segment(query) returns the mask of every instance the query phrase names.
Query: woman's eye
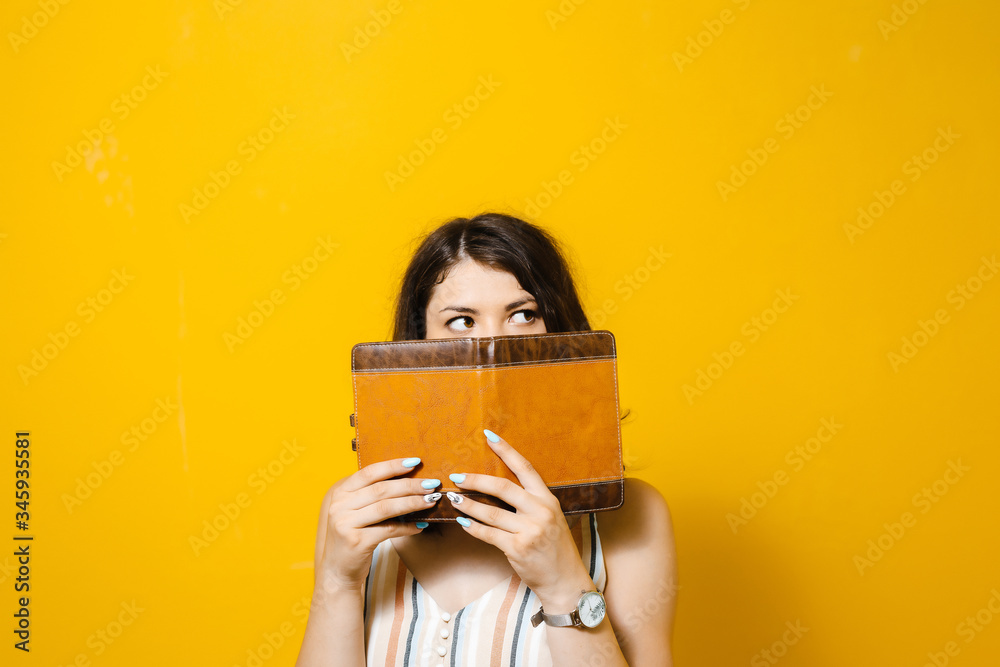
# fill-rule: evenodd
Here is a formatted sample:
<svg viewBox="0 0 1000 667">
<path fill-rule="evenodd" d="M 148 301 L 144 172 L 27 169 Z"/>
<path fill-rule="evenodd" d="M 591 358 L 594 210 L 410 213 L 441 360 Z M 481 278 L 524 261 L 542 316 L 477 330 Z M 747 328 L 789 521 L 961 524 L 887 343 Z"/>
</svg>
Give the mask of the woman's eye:
<svg viewBox="0 0 1000 667">
<path fill-rule="evenodd" d="M 460 316 L 450 319 L 445 323 L 445 327 L 451 331 L 459 333 L 468 331 L 475 326 L 475 320 L 470 316 Z M 537 314 L 534 310 L 528 309 L 515 312 L 511 316 L 511 321 L 515 324 L 533 324 L 537 318 Z"/>
<path fill-rule="evenodd" d="M 467 330 L 471 328 L 474 322 L 470 316 L 461 316 L 452 319 L 445 323 L 445 327 L 454 331 L 461 330 Z M 455 322 L 460 322 L 460 326 L 452 326 Z"/>
</svg>

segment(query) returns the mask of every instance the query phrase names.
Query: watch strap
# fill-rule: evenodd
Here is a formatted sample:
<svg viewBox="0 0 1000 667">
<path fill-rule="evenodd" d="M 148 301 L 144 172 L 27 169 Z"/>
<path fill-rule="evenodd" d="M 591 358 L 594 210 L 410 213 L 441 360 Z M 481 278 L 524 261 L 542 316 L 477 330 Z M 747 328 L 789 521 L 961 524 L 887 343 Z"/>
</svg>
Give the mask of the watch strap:
<svg viewBox="0 0 1000 667">
<path fill-rule="evenodd" d="M 545 614 L 542 608 L 540 608 L 530 619 L 533 627 L 537 627 L 542 621 L 551 626 L 560 627 L 577 626 L 582 625 L 579 619 L 578 611 L 576 610 L 568 614 L 561 614 L 551 615 Z"/>
</svg>

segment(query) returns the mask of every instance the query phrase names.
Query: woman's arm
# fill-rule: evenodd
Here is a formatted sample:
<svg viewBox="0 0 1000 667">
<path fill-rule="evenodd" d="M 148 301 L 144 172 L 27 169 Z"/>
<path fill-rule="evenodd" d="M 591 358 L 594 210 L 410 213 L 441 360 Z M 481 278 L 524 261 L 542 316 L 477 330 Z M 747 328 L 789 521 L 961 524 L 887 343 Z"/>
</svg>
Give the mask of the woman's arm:
<svg viewBox="0 0 1000 667">
<path fill-rule="evenodd" d="M 676 605 L 677 574 L 671 517 L 666 502 L 656 488 L 640 480 L 626 479 L 625 505 L 621 509 L 597 515 L 607 575 L 604 593 L 607 605 L 607 617 L 596 629 L 550 627 L 546 629 L 553 665 L 629 665 L 635 667 L 672 665 L 671 637 Z M 581 591 L 568 587 L 555 599 L 541 600 L 546 613 L 567 613 L 575 607 Z"/>
<path fill-rule="evenodd" d="M 673 665 L 671 644 L 677 594 L 679 588 L 672 520 L 667 503 L 656 488 L 641 480 L 626 478 L 625 503 L 619 510 L 597 515 L 608 580 L 604 593 L 607 603 L 607 611 L 622 651 L 629 665 Z"/>
<path fill-rule="evenodd" d="M 309 615 L 301 648 L 295 667 L 328 666 L 340 665 L 358 667 L 366 664 L 363 615 L 364 587 L 353 590 L 344 587 L 326 577 L 323 581 L 317 576 Z"/>
<path fill-rule="evenodd" d="M 359 667 L 366 664 L 363 610 L 364 606 L 364 584 L 375 547 L 387 538 L 417 534 L 420 530 L 415 524 L 387 521 L 394 517 L 428 507 L 423 497 L 429 491 L 421 486 L 422 478 L 391 479 L 412 470 L 420 459 L 394 459 L 370 465 L 339 481 L 328 490 L 321 505 L 316 545 L 314 591 L 308 620 L 296 667 L 337 666 Z"/>
<path fill-rule="evenodd" d="M 366 664 L 363 614 L 364 594 L 363 580 L 360 586 L 353 582 L 339 582 L 324 566 L 323 558 L 331 500 L 335 490 L 332 486 L 327 492 L 321 505 L 316 543 L 314 589 L 302 645 L 295 667 L 309 667 L 313 665 L 350 665 L 355 667 Z"/>
<path fill-rule="evenodd" d="M 673 617 L 673 584 L 675 580 L 672 529 L 665 501 L 652 486 L 628 479 L 625 505 L 598 522 L 601 528 L 602 543 L 610 542 L 604 553 L 609 578 L 605 593 L 609 616 L 594 629 L 574 627 L 547 627 L 546 634 L 553 665 L 599 664 L 613 666 L 670 664 L 669 636 Z M 462 523 L 468 533 L 501 549 L 522 580 L 536 593 L 546 614 L 570 614 L 583 592 L 596 589 L 585 568 L 558 502 L 529 462 L 502 438 L 490 432 L 489 444 L 519 479 L 521 486 L 502 478 L 471 473 L 453 481 L 460 487 L 497 497 L 516 509 L 514 513 L 466 498 L 455 507 L 477 521 Z M 639 623 L 636 615 L 655 605 L 661 613 Z M 661 582 L 668 593 L 658 589 Z"/>
</svg>

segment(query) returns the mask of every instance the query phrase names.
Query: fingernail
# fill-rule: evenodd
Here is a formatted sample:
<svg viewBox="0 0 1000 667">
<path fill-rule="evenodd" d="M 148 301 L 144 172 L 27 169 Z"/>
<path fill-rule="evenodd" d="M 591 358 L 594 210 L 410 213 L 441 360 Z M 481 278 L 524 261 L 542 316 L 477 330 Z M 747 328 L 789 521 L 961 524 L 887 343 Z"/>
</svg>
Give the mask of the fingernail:
<svg viewBox="0 0 1000 667">
<path fill-rule="evenodd" d="M 453 492 L 447 492 L 447 497 L 453 504 L 457 505 L 463 503 L 464 497 L 460 495 Z"/>
<path fill-rule="evenodd" d="M 471 521 L 468 519 L 464 517 L 457 517 L 456 520 L 458 523 L 464 527 L 468 527 L 471 526 Z"/>
<path fill-rule="evenodd" d="M 431 489 L 435 488 L 441 484 L 440 479 L 428 479 L 421 482 L 421 486 L 426 489 Z"/>
<path fill-rule="evenodd" d="M 420 521 L 415 524 L 417 528 L 422 530 L 423 529 L 427 528 L 430 524 L 427 522 Z"/>
<path fill-rule="evenodd" d="M 500 438 L 494 433 L 488 429 L 484 429 L 484 433 L 488 440 L 494 443 L 499 442 Z"/>
<path fill-rule="evenodd" d="M 434 492 L 436 493 L 427 494 L 423 496 L 424 501 L 429 503 L 433 503 L 440 499 L 442 495 L 440 492 Z"/>
<path fill-rule="evenodd" d="M 449 479 L 453 482 L 457 484 L 461 484 L 465 482 L 466 476 L 465 474 L 453 473 L 449 475 Z"/>
<path fill-rule="evenodd" d="M 402 466 L 411 468 L 414 467 L 420 463 L 420 458 L 416 457 L 412 457 L 402 460 Z"/>
</svg>

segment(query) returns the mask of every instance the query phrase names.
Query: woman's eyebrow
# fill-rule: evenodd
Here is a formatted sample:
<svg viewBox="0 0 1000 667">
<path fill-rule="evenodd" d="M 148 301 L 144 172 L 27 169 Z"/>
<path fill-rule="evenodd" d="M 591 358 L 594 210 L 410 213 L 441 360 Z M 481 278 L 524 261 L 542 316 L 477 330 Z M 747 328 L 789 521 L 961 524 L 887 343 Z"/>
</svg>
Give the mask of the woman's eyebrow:
<svg viewBox="0 0 1000 667">
<path fill-rule="evenodd" d="M 448 310 L 476 315 L 480 314 L 478 310 L 472 308 L 461 306 L 448 306 L 440 310 L 439 313 Z M 527 297 L 511 303 L 506 306 L 505 311 L 509 311 L 527 303 L 537 303 L 533 297 Z"/>
</svg>

